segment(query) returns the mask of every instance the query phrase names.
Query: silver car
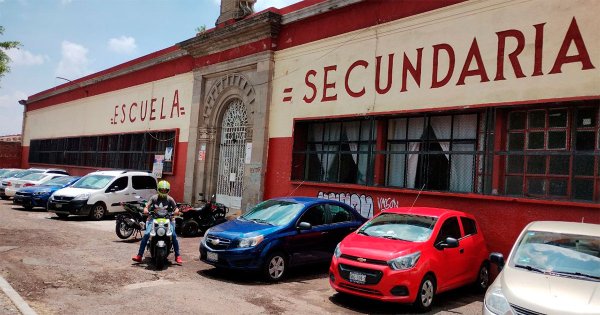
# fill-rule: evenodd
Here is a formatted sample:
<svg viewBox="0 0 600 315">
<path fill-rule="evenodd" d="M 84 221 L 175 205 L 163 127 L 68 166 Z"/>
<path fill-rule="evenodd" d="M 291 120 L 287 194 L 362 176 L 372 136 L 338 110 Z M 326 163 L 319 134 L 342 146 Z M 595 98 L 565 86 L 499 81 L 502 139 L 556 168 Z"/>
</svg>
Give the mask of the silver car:
<svg viewBox="0 0 600 315">
<path fill-rule="evenodd" d="M 483 314 L 559 314 L 563 315 L 574 314 L 600 314 L 600 225 L 570 222 L 538 221 L 526 226 L 513 247 L 505 266 L 502 254 L 493 252 L 489 259 L 503 269 L 486 293 L 484 300 Z"/>
</svg>

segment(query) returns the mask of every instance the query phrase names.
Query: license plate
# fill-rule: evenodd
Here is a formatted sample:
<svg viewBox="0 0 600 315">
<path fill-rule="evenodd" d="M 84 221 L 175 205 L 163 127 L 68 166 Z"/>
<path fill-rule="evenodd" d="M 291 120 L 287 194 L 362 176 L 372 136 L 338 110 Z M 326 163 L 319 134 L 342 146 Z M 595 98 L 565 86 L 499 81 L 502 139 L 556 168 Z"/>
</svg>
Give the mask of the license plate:
<svg viewBox="0 0 600 315">
<path fill-rule="evenodd" d="M 207 252 L 207 260 L 215 262 L 219 261 L 218 260 L 218 254 L 216 253 L 211 252 Z"/>
<path fill-rule="evenodd" d="M 355 272 L 350 272 L 349 275 L 349 281 L 352 282 L 356 283 L 363 284 L 366 282 L 366 274 L 359 273 Z"/>
<path fill-rule="evenodd" d="M 60 204 L 55 204 L 55 207 L 58 209 L 62 207 L 62 205 Z"/>
<path fill-rule="evenodd" d="M 16 184 L 15 187 L 18 188 L 22 186 L 20 184 Z"/>
</svg>

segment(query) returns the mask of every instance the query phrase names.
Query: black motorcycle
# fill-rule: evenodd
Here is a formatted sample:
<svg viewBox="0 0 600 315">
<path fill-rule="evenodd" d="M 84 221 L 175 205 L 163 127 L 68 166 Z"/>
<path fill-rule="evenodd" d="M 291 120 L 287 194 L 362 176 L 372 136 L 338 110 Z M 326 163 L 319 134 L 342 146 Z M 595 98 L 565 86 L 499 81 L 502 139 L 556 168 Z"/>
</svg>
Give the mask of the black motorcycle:
<svg viewBox="0 0 600 315">
<path fill-rule="evenodd" d="M 192 237 L 197 236 L 203 233 L 209 228 L 226 221 L 226 215 L 230 210 L 223 204 L 214 201 L 214 194 L 210 201 L 202 200 L 199 207 L 194 207 L 183 205 L 180 208 L 181 212 L 181 216 L 176 219 L 176 232 L 184 236 L 190 236 Z"/>
<path fill-rule="evenodd" d="M 116 222 L 115 231 L 118 237 L 122 239 L 127 239 L 133 235 L 139 235 L 141 237 L 146 227 L 145 226 L 148 216 L 143 214 L 143 210 L 147 201 L 141 200 L 136 201 L 122 202 L 121 205 L 127 212 L 116 215 Z"/>
</svg>

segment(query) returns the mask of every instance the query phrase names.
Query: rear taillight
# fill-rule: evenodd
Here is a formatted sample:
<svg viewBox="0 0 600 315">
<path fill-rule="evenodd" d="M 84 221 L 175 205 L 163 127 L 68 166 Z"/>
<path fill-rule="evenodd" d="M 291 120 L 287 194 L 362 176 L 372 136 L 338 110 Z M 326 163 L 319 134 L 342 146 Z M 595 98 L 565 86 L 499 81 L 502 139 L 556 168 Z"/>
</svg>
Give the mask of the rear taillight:
<svg viewBox="0 0 600 315">
<path fill-rule="evenodd" d="M 215 205 L 211 205 L 211 209 L 213 210 L 217 209 L 217 206 Z"/>
<path fill-rule="evenodd" d="M 7 182 L 6 186 L 12 186 L 12 183 L 11 182 Z"/>
<path fill-rule="evenodd" d="M 26 183 L 22 186 L 25 187 L 34 186 L 34 184 L 30 183 Z"/>
</svg>

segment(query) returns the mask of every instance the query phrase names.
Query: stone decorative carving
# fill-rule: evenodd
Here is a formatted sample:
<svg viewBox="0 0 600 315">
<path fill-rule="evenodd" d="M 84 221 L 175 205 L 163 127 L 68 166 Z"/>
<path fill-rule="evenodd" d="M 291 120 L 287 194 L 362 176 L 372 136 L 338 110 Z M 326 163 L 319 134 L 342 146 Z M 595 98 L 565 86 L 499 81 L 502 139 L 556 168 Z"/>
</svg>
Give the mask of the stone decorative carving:
<svg viewBox="0 0 600 315">
<path fill-rule="evenodd" d="M 249 119 L 250 123 L 253 121 L 252 116 L 256 93 L 251 83 L 244 75 L 237 73 L 231 73 L 220 78 L 215 81 L 207 94 L 204 104 L 203 118 L 206 125 L 217 125 L 215 121 L 211 123 L 211 118 L 214 119 L 213 112 L 218 106 L 224 105 L 223 99 L 220 99 L 223 94 L 229 92 L 231 95 L 241 99 L 244 104 L 248 107 Z"/>
<path fill-rule="evenodd" d="M 214 142 L 216 138 L 216 128 L 208 127 L 199 127 L 198 130 L 198 141 L 201 142 Z"/>
</svg>

